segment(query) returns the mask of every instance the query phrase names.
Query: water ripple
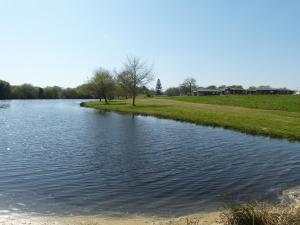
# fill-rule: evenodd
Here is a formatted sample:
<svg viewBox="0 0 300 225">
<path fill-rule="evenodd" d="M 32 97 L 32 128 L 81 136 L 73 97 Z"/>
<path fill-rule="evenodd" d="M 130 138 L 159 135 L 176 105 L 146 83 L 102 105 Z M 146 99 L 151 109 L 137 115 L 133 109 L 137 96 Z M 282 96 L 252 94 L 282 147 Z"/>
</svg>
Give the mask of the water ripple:
<svg viewBox="0 0 300 225">
<path fill-rule="evenodd" d="M 223 129 L 198 126 L 191 124 L 140 116 L 132 116 L 101 112 L 95 110 L 80 108 L 78 100 L 51 100 L 47 101 L 8 101 L 0 104 L 0 179 L 0 212 L 14 211 L 33 212 L 45 214 L 72 214 L 127 213 L 157 215 L 179 215 L 224 205 L 228 200 L 237 202 L 251 200 L 275 200 L 283 192 L 286 196 L 292 192 L 283 191 L 300 185 L 300 144 L 262 137 L 255 137 Z"/>
</svg>

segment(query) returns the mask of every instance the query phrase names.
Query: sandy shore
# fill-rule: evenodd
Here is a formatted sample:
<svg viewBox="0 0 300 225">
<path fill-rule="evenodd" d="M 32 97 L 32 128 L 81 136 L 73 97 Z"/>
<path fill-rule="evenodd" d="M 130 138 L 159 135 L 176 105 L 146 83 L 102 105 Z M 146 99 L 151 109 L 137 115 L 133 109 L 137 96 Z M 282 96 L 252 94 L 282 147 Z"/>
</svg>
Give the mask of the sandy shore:
<svg viewBox="0 0 300 225">
<path fill-rule="evenodd" d="M 186 225 L 187 221 L 194 225 L 216 225 L 220 224 L 217 221 L 219 218 L 220 213 L 216 212 L 210 213 L 203 213 L 197 214 L 176 218 L 169 219 L 157 218 L 132 217 L 128 218 L 107 218 L 92 216 L 94 217 L 78 217 L 80 216 L 72 217 L 55 217 L 57 216 L 50 217 L 34 216 L 22 214 L 0 215 L 0 225 Z"/>
</svg>

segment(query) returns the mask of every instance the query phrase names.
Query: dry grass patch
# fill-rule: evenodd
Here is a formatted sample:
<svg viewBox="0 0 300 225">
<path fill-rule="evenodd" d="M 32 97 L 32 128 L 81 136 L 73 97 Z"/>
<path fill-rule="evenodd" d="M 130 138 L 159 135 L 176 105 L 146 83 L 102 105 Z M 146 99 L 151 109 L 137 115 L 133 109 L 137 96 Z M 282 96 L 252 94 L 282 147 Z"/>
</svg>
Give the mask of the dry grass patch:
<svg viewBox="0 0 300 225">
<path fill-rule="evenodd" d="M 274 206 L 262 203 L 258 203 L 254 204 L 248 204 L 240 206 L 233 207 L 226 212 L 221 215 L 221 222 L 225 225 L 300 225 L 300 212 L 299 208 L 290 207 Z"/>
</svg>

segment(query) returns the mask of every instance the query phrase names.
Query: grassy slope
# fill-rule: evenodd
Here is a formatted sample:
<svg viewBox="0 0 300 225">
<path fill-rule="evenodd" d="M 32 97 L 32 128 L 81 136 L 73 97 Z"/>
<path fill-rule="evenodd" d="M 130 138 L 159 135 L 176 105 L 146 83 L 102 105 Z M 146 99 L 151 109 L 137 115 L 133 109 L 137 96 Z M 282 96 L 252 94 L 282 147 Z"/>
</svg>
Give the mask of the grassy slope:
<svg viewBox="0 0 300 225">
<path fill-rule="evenodd" d="M 197 99 L 194 97 L 184 98 L 188 101 L 179 100 L 178 98 L 175 100 L 163 98 L 158 98 L 138 99 L 135 107 L 131 106 L 129 101 L 112 102 L 108 105 L 98 102 L 93 102 L 85 103 L 84 106 L 98 109 L 128 113 L 134 113 L 146 115 L 151 115 L 159 117 L 172 119 L 206 125 L 219 126 L 226 128 L 232 129 L 251 134 L 264 135 L 273 137 L 284 138 L 292 140 L 300 140 L 300 112 L 296 111 L 296 107 L 292 107 L 296 112 L 292 112 L 280 110 L 270 110 L 246 108 L 244 107 L 230 106 L 223 104 L 217 105 L 216 103 L 212 104 L 204 104 L 194 103 Z"/>
</svg>

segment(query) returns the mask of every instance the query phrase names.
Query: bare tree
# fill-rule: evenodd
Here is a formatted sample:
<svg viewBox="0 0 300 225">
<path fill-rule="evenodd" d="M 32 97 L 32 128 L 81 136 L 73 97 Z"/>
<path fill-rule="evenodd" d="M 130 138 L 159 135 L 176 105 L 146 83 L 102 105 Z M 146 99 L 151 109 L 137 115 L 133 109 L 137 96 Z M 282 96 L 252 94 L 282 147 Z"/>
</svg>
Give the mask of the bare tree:
<svg viewBox="0 0 300 225">
<path fill-rule="evenodd" d="M 111 76 L 110 72 L 104 69 L 100 68 L 100 69 L 96 71 L 92 79 L 90 80 L 89 85 L 91 89 L 92 93 L 95 97 L 100 99 L 101 102 L 101 98 L 104 98 L 106 105 L 108 102 L 108 98 L 113 92 L 115 82 L 112 75 Z"/>
<path fill-rule="evenodd" d="M 153 71 L 151 66 L 149 66 L 139 58 L 135 57 L 127 57 L 127 59 L 125 63 L 124 64 L 124 68 L 122 72 L 118 74 L 118 80 L 121 86 L 122 85 L 132 96 L 132 105 L 135 106 L 135 102 L 138 88 L 146 85 L 153 80 Z"/>
<path fill-rule="evenodd" d="M 183 83 L 182 83 L 180 87 L 184 94 L 192 95 L 193 89 L 195 89 L 197 87 L 196 84 L 196 80 L 193 78 L 186 78 Z"/>
</svg>

